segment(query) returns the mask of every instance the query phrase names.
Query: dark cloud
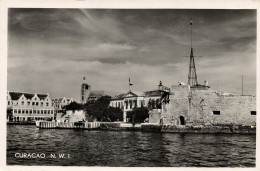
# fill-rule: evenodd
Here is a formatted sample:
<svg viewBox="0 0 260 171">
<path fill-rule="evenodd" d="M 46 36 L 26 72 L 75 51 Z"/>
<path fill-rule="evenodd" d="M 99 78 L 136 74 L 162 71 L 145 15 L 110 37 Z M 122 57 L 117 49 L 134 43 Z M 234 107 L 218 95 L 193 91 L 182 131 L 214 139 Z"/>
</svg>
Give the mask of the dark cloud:
<svg viewBox="0 0 260 171">
<path fill-rule="evenodd" d="M 256 83 L 256 69 L 247 70 L 248 66 L 254 66 L 256 59 L 256 10 L 211 10 L 199 9 L 195 10 L 187 9 L 180 10 L 164 9 L 120 9 L 30 9 L 10 8 L 8 18 L 8 89 L 14 89 L 28 87 L 28 92 L 33 84 L 36 90 L 50 89 L 47 84 L 38 84 L 37 81 L 44 79 L 55 84 L 53 92 L 54 96 L 59 95 L 74 96 L 77 100 L 78 85 L 82 76 L 86 75 L 96 88 L 105 89 L 103 86 L 124 91 L 128 86 L 123 87 L 122 81 L 131 76 L 136 81 L 135 85 L 138 90 L 151 89 L 162 79 L 165 83 L 170 85 L 187 79 L 189 58 L 184 58 L 190 54 L 190 27 L 189 23 L 191 16 L 193 20 L 193 46 L 195 50 L 195 54 L 204 57 L 196 59 L 199 80 L 208 79 L 215 84 L 221 84 L 213 79 L 216 75 L 223 75 L 218 80 L 231 80 L 238 75 L 246 74 L 251 82 Z M 65 81 L 68 91 L 59 90 L 60 82 L 67 75 L 71 81 Z M 16 81 L 19 80 L 20 74 L 31 75 L 27 78 L 23 78 L 24 84 L 17 86 Z M 234 91 L 230 88 L 232 83 L 240 84 L 238 79 L 228 85 L 223 85 L 228 91 L 239 92 L 236 87 Z M 256 88 L 255 84 L 250 84 L 248 89 L 254 94 Z M 75 92 L 67 94 L 72 87 L 76 88 Z"/>
</svg>

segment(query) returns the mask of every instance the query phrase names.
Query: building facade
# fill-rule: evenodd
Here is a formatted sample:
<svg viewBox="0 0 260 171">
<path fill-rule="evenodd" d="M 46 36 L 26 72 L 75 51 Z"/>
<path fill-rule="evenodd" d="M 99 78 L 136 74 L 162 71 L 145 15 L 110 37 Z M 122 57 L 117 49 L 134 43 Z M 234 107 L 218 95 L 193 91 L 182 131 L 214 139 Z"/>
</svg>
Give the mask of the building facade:
<svg viewBox="0 0 260 171">
<path fill-rule="evenodd" d="M 115 107 L 122 109 L 123 113 L 123 122 L 128 122 L 129 119 L 127 117 L 127 112 L 131 111 L 135 108 L 144 107 L 150 107 L 149 105 L 154 105 L 153 107 L 151 106 L 151 108 L 157 108 L 157 107 L 160 102 L 161 95 L 159 91 L 157 90 L 153 90 L 155 91 L 149 91 L 142 93 L 134 93 L 130 91 L 126 93 L 120 94 L 111 99 L 110 104 L 110 106 Z M 154 101 L 154 103 L 151 102 Z"/>
<path fill-rule="evenodd" d="M 194 126 L 198 125 L 202 126 L 209 125 L 226 125 L 230 124 L 235 125 L 256 126 L 256 96 L 249 96 L 239 95 L 227 93 L 223 93 L 213 90 L 208 87 L 192 87 L 192 88 L 188 85 L 175 85 L 171 87 L 170 99 L 169 104 L 163 105 L 162 119 L 164 125 L 189 125 Z"/>
<path fill-rule="evenodd" d="M 68 98 L 62 97 L 64 98 L 53 98 L 52 101 L 54 105 L 55 113 L 55 114 L 60 113 L 62 113 L 63 107 L 70 104 L 70 103 L 74 101 L 73 98 Z"/>
<path fill-rule="evenodd" d="M 51 99 L 48 94 L 39 94 L 35 93 L 35 94 L 30 93 L 16 92 L 9 92 L 8 90 L 7 95 L 7 110 L 11 111 L 11 113 L 9 114 L 7 119 L 13 121 L 25 121 L 46 120 L 50 120 L 54 119 L 54 105 Z"/>
</svg>

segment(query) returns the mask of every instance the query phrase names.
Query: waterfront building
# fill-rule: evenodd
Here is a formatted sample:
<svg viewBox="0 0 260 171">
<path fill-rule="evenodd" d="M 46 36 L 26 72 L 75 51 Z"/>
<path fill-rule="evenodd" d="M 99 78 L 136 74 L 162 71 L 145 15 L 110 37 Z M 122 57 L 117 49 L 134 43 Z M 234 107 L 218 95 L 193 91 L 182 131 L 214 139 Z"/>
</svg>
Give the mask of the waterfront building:
<svg viewBox="0 0 260 171">
<path fill-rule="evenodd" d="M 30 93 L 18 92 L 14 92 L 8 91 L 7 94 L 7 113 L 8 120 L 19 121 L 23 121 L 44 120 L 50 120 L 54 119 L 54 104 L 53 104 L 51 99 L 48 94 L 43 94 L 33 93 L 35 94 Z"/>
<path fill-rule="evenodd" d="M 145 103 L 142 105 L 146 106 L 151 109 L 157 109 L 159 106 L 161 102 L 161 92 L 157 90 L 151 90 L 153 91 L 148 91 L 144 92 L 144 99 L 143 103 Z"/>
<path fill-rule="evenodd" d="M 180 85 L 172 85 L 168 104 L 164 104 L 161 116 L 164 125 L 172 125 L 179 126 L 177 125 L 199 126 L 212 125 L 210 126 L 219 125 L 237 125 L 256 126 L 256 97 L 251 95 L 240 95 L 228 93 L 224 93 L 217 91 L 205 86 L 200 86 Z"/>
<path fill-rule="evenodd" d="M 110 106 L 120 108 L 123 110 L 123 122 L 128 122 L 127 113 L 128 112 L 132 111 L 134 108 L 145 107 L 157 108 L 157 107 L 160 102 L 161 95 L 159 91 L 158 90 L 154 90 L 152 91 L 140 92 L 136 92 L 128 91 L 127 93 L 123 93 L 118 95 L 111 99 L 110 104 Z M 152 101 L 154 101 L 154 106 L 148 106 L 153 104 Z"/>
<path fill-rule="evenodd" d="M 52 101 L 54 105 L 55 110 L 55 114 L 60 113 L 62 113 L 62 110 L 64 106 L 68 105 L 75 100 L 72 99 L 74 98 L 68 98 L 62 97 L 64 98 L 53 98 Z"/>
</svg>

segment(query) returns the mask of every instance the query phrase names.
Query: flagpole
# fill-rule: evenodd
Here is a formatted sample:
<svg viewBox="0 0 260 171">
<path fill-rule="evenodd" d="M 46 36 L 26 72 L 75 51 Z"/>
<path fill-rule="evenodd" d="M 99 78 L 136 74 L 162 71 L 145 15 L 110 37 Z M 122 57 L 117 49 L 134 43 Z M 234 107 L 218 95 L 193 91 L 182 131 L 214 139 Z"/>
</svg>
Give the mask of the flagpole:
<svg viewBox="0 0 260 171">
<path fill-rule="evenodd" d="M 129 80 L 129 93 L 131 91 L 130 86 L 130 77 Z"/>
</svg>

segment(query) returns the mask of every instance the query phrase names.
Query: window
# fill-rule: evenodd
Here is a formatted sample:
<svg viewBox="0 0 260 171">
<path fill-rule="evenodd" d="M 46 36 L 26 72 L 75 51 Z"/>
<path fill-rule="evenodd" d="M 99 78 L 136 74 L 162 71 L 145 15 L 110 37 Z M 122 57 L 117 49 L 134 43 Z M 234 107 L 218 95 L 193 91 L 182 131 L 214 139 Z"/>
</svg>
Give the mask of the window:
<svg viewBox="0 0 260 171">
<path fill-rule="evenodd" d="M 21 101 L 21 105 L 24 105 L 24 101 Z"/>
<path fill-rule="evenodd" d="M 130 100 L 129 103 L 130 105 L 130 109 L 132 109 L 132 100 Z"/>
<path fill-rule="evenodd" d="M 36 114 L 36 110 L 33 110 L 33 113 Z"/>
<path fill-rule="evenodd" d="M 46 114 L 46 110 L 44 110 L 44 114 Z"/>
<path fill-rule="evenodd" d="M 34 103 L 37 105 L 35 106 L 38 106 L 38 102 Z"/>
<path fill-rule="evenodd" d="M 128 101 L 125 101 L 125 104 L 127 110 L 128 108 Z"/>
<path fill-rule="evenodd" d="M 213 114 L 216 115 L 220 115 L 220 111 L 213 111 Z"/>
<path fill-rule="evenodd" d="M 35 102 L 32 102 L 33 107 L 35 104 Z"/>
<path fill-rule="evenodd" d="M 17 111 L 18 110 L 14 109 L 14 113 L 17 113 Z"/>
<path fill-rule="evenodd" d="M 34 99 L 37 100 L 37 98 Z"/>
<path fill-rule="evenodd" d="M 18 113 L 21 113 L 21 110 L 18 109 Z"/>
<path fill-rule="evenodd" d="M 32 110 L 29 110 L 29 113 L 32 114 Z"/>
<path fill-rule="evenodd" d="M 27 105 L 30 105 L 30 102 L 27 102 Z"/>
<path fill-rule="evenodd" d="M 24 113 L 24 110 L 22 110 L 22 113 Z"/>
<path fill-rule="evenodd" d="M 8 101 L 8 105 L 10 105 L 10 101 Z"/>
<path fill-rule="evenodd" d="M 43 102 L 41 102 L 41 106 L 43 106 Z"/>
<path fill-rule="evenodd" d="M 50 103 L 46 103 L 46 106 L 50 105 L 48 104 Z"/>
<path fill-rule="evenodd" d="M 251 115 L 256 115 L 256 111 L 251 111 Z"/>
<path fill-rule="evenodd" d="M 27 115 L 28 111 L 28 110 L 25 110 Z"/>
<path fill-rule="evenodd" d="M 37 113 L 40 114 L 40 110 L 37 110 Z"/>
</svg>

